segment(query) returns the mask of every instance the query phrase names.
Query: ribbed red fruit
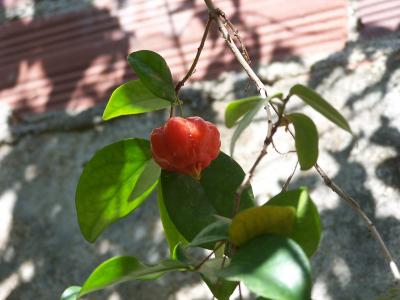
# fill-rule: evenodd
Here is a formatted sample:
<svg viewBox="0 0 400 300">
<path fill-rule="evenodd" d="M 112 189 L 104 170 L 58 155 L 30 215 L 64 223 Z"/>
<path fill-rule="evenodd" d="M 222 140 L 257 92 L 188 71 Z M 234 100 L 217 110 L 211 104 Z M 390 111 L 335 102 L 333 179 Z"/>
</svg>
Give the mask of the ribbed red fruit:
<svg viewBox="0 0 400 300">
<path fill-rule="evenodd" d="M 172 117 L 162 126 L 154 129 L 151 134 L 151 149 L 154 160 L 165 170 L 182 173 L 200 179 L 201 172 L 217 157 L 220 151 L 220 135 L 218 130 L 215 125 L 198 117 L 190 117 L 186 118 L 176 117 Z"/>
</svg>

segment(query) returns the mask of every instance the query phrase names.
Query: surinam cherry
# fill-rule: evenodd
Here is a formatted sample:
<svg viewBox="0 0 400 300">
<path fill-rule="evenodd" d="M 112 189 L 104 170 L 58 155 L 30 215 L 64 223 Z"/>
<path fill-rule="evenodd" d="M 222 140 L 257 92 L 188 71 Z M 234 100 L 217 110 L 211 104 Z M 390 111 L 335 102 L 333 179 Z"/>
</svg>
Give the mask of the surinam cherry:
<svg viewBox="0 0 400 300">
<path fill-rule="evenodd" d="M 170 118 L 163 126 L 154 129 L 151 134 L 151 149 L 154 160 L 159 164 L 161 168 L 169 171 L 181 173 L 191 176 L 199 181 L 202 170 L 209 166 L 211 162 L 219 155 L 221 145 L 219 132 L 215 125 L 196 116 L 187 118 L 175 117 Z"/>
</svg>

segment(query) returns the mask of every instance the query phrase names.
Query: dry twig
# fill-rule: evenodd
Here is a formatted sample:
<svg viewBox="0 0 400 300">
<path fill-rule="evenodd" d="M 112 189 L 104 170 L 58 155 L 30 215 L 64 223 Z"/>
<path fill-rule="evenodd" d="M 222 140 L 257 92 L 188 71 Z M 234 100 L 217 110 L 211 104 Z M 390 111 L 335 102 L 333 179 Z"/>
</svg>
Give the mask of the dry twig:
<svg viewBox="0 0 400 300">
<path fill-rule="evenodd" d="M 207 21 L 203 35 L 194 60 L 190 68 L 184 78 L 176 84 L 175 89 L 176 95 L 184 85 L 185 83 L 195 71 L 196 66 L 200 57 L 202 51 L 204 47 L 205 42 L 209 32 L 212 21 L 210 15 Z M 171 118 L 174 114 L 174 103 L 172 103 L 171 106 L 170 112 L 170 116 Z"/>
<path fill-rule="evenodd" d="M 287 179 L 284 185 L 283 185 L 281 193 L 282 192 L 286 192 L 288 189 L 288 187 L 295 173 L 299 162 L 297 160 L 294 168 L 292 172 L 288 178 Z"/>
</svg>

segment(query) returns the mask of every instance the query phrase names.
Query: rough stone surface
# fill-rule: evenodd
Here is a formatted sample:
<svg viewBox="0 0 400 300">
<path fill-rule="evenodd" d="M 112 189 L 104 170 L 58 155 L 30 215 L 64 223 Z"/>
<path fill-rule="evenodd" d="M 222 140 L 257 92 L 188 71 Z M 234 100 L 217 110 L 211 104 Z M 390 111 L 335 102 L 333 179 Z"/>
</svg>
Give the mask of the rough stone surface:
<svg viewBox="0 0 400 300">
<path fill-rule="evenodd" d="M 94 245 L 85 242 L 78 229 L 74 203 L 75 187 L 83 167 L 96 150 L 110 143 L 129 137 L 148 137 L 150 130 L 164 121 L 167 114 L 161 112 L 120 119 L 103 124 L 99 118 L 101 107 L 73 116 L 63 113 L 43 115 L 11 127 L 8 133 L 1 135 L 0 160 L 0 299 L 57 299 L 66 286 L 81 284 L 95 266 L 113 255 L 134 255 L 150 263 L 168 255 L 159 220 L 155 196 L 151 197 L 133 214 L 111 226 Z M 350 44 L 346 50 L 322 60 L 294 58 L 290 61 L 276 63 L 258 70 L 270 91 L 286 91 L 295 83 L 303 83 L 314 87 L 347 117 L 356 135 L 356 140 L 310 109 L 304 108 L 299 99 L 291 99 L 290 110 L 302 110 L 315 120 L 320 132 L 320 165 L 344 191 L 358 200 L 369 216 L 373 219 L 396 259 L 400 261 L 400 64 L 400 41 L 395 37 L 379 41 Z M 316 300 L 356 299 L 371 300 L 387 293 L 392 286 L 391 274 L 376 242 L 371 237 L 365 225 L 350 208 L 326 187 L 314 171 L 303 172 L 297 171 L 290 187 L 308 185 L 321 214 L 324 231 L 319 251 L 312 260 L 314 285 L 312 298 Z M 211 82 L 194 83 L 182 90 L 182 99 L 188 99 L 185 109 L 186 114 L 198 114 L 216 123 L 221 130 L 224 150 L 228 151 L 231 132 L 223 126 L 223 111 L 229 101 L 254 92 L 250 89 L 246 92 L 247 80 L 244 74 L 231 73 Z M 210 295 L 197 276 L 175 273 L 154 282 L 132 282 L 95 294 L 86 299 L 209 299 Z M 296 163 L 296 156 L 292 153 L 281 155 L 271 149 L 253 179 L 253 189 L 258 201 L 262 203 L 278 192 Z M 235 151 L 235 157 L 244 169 L 248 170 L 259 151 L 266 132 L 265 112 L 261 111 L 254 122 L 241 137 Z M 282 130 L 276 136 L 275 145 L 282 153 L 293 149 L 293 143 Z"/>
</svg>

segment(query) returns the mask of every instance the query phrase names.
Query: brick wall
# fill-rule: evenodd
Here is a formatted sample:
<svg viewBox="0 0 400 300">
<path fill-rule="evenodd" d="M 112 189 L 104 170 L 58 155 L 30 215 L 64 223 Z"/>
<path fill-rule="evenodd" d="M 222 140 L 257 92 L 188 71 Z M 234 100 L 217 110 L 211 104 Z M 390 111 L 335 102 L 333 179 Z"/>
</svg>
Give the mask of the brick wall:
<svg viewBox="0 0 400 300">
<path fill-rule="evenodd" d="M 127 0 L 123 6 L 116 7 L 96 5 L 88 9 L 29 20 L 24 18 L 0 25 L 0 101 L 23 113 L 40 112 L 57 109 L 82 109 L 107 100 L 111 90 L 124 81 L 134 77 L 124 59 L 129 52 L 141 49 L 149 49 L 161 53 L 170 65 L 175 79 L 181 78 L 188 69 L 197 49 L 207 18 L 207 12 L 202 1 L 188 0 Z M 264 63 L 283 56 L 336 51 L 343 47 L 347 38 L 347 2 L 343 0 L 300 0 L 296 1 L 276 0 L 220 0 L 215 2 L 227 15 L 237 27 L 254 63 Z M 214 78 L 224 71 L 238 68 L 237 64 L 214 28 L 207 42 L 193 79 Z M 366 24 L 372 24 L 370 11 L 381 11 L 380 1 L 390 10 L 389 3 L 400 1 L 360 0 L 359 10 Z"/>
</svg>

